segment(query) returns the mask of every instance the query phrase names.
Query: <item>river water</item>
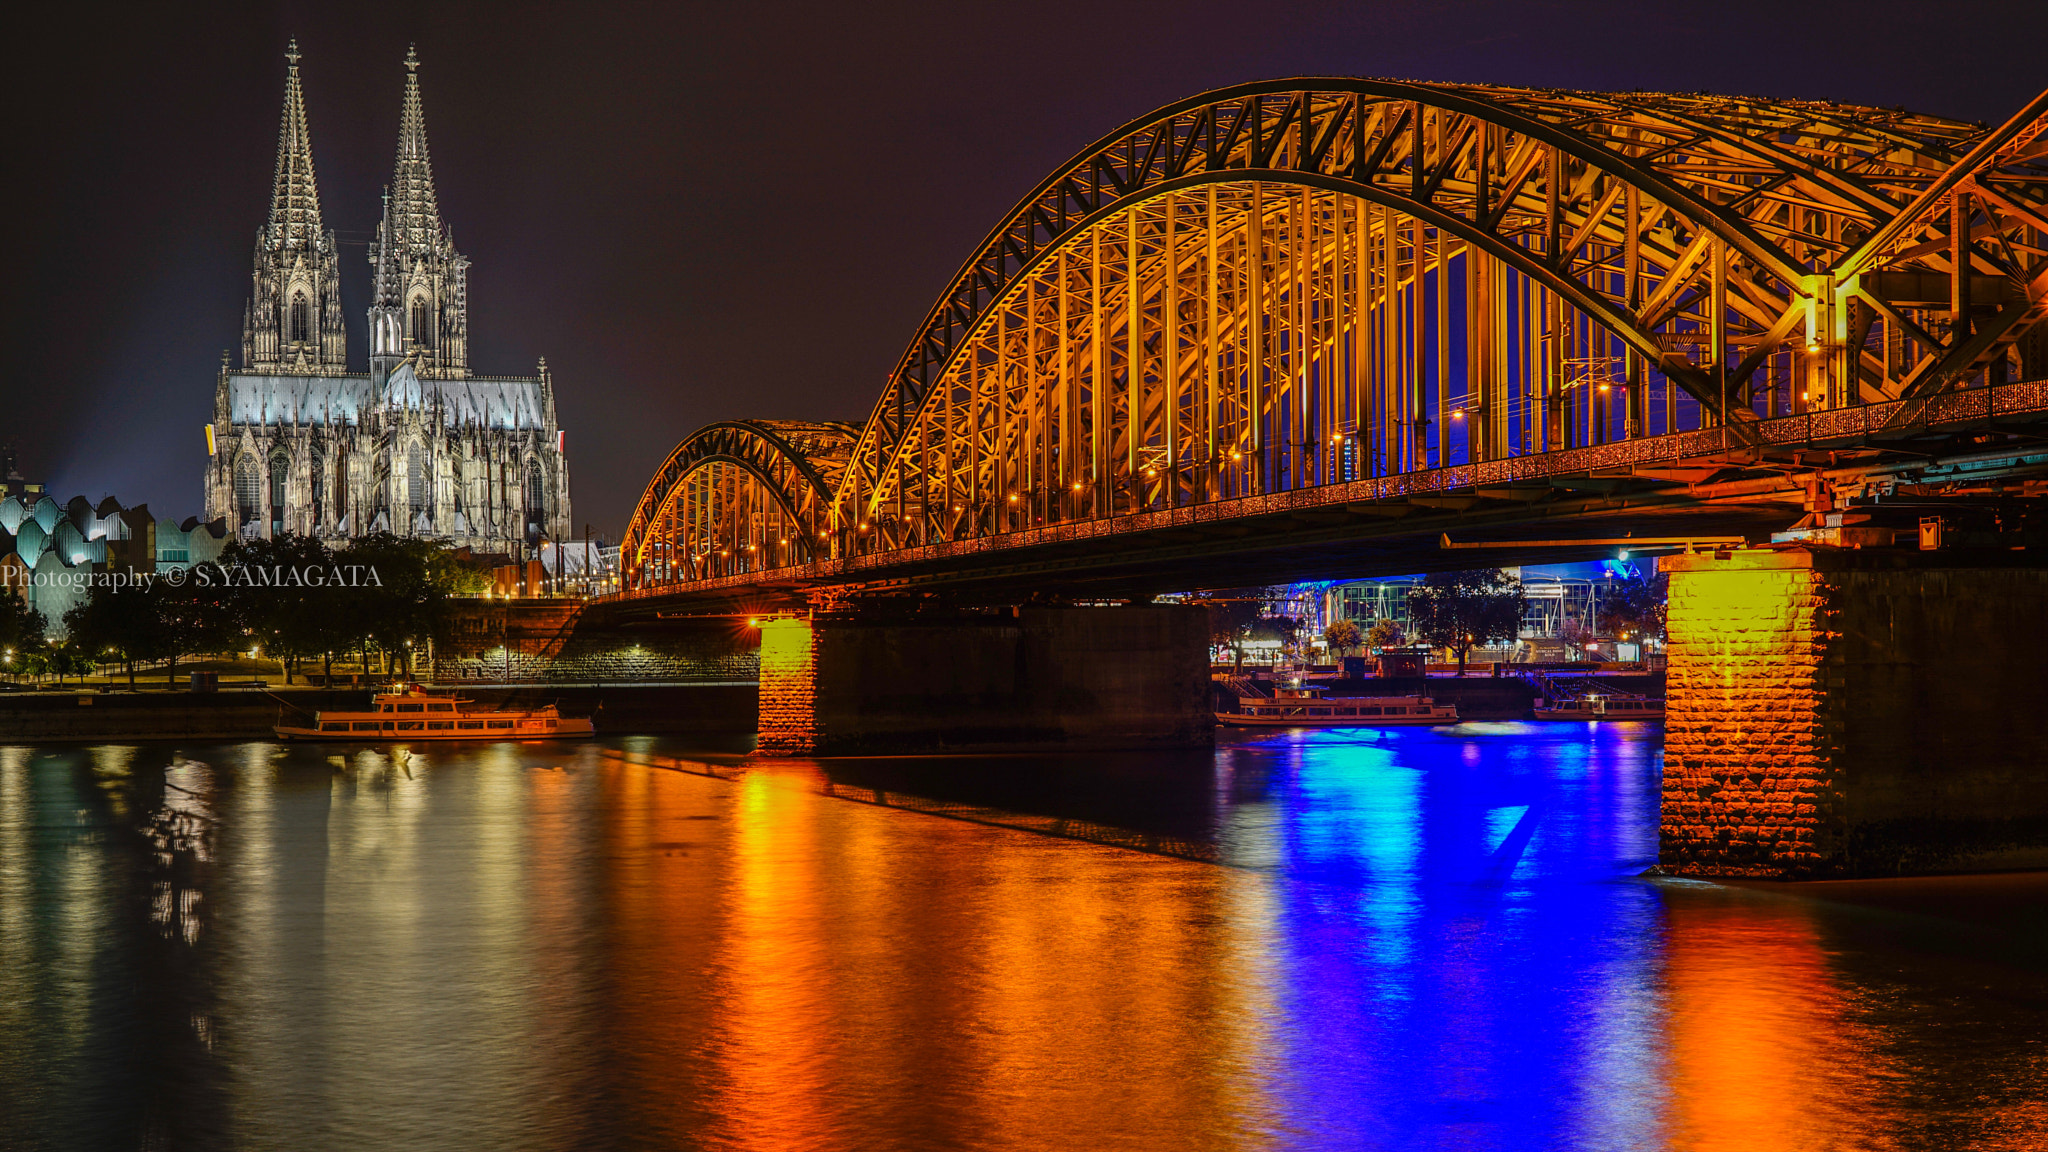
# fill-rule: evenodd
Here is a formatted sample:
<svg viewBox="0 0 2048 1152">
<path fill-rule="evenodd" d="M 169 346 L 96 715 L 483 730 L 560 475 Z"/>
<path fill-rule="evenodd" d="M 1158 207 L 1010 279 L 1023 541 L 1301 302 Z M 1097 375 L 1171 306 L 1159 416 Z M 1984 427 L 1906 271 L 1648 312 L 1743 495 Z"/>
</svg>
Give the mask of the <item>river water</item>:
<svg viewBox="0 0 2048 1152">
<path fill-rule="evenodd" d="M 1640 875 L 1654 862 L 1660 730 L 1651 725 L 1469 724 L 1450 729 L 1276 734 L 1228 740 L 1199 755 L 754 762 L 652 738 L 387 752 L 262 744 L 0 747 L 0 1144 L 10 1149 L 1652 1149 L 2038 1149 L 2048 1144 L 2048 875 L 1800 885 L 1718 885 Z"/>
</svg>

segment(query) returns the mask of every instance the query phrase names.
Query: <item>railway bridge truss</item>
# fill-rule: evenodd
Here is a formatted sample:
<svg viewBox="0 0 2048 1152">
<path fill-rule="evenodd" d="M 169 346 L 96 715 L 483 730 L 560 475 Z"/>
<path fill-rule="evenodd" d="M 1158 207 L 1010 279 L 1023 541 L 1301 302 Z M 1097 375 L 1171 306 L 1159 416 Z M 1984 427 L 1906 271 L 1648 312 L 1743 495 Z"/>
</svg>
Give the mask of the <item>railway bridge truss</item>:
<svg viewBox="0 0 2048 1152">
<path fill-rule="evenodd" d="M 2048 486 L 2048 92 L 1995 128 L 1880 108 L 1693 94 L 1597 93 L 1306 77 L 1223 89 L 1158 110 L 1092 144 L 1030 191 L 973 252 L 916 332 L 864 424 L 722 421 L 686 437 L 651 478 L 624 535 L 622 604 L 956 586 L 1114 596 L 1326 574 L 1473 566 L 1472 554 L 1442 550 L 1444 534 L 1528 546 L 1491 557 L 1567 558 L 1557 541 L 1768 530 L 1941 500 L 2030 501 Z"/>
</svg>

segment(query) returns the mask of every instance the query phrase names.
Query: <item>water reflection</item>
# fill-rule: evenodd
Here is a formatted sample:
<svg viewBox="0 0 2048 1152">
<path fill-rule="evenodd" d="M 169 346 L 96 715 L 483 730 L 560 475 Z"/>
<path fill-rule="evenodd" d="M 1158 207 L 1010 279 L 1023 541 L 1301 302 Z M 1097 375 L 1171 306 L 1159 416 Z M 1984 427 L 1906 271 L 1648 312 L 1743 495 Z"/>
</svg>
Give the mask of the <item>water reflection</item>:
<svg viewBox="0 0 2048 1152">
<path fill-rule="evenodd" d="M 2041 939 L 2014 929 L 2048 889 L 2042 878 L 1743 889 L 1639 877 L 1655 855 L 1657 730 L 1635 725 L 1469 725 L 1451 729 L 1259 735 L 1198 756 L 741 762 L 640 741 L 418 750 L 118 747 L 0 751 L 0 1145 L 34 1148 L 1546 1148 L 2034 1147 L 2048 1136 L 2040 1029 L 2048 1020 Z"/>
</svg>

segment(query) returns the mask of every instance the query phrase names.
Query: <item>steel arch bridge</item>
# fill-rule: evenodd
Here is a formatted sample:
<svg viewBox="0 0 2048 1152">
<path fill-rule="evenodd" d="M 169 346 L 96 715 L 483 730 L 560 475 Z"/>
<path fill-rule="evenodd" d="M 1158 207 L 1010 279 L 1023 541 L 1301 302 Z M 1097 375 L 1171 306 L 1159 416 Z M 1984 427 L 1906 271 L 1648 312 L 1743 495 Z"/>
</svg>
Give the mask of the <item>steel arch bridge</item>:
<svg viewBox="0 0 2048 1152">
<path fill-rule="evenodd" d="M 1965 393 L 2012 416 L 2048 405 L 2003 385 L 2048 373 L 2048 92 L 1998 129 L 1879 108 L 1702 95 L 1576 92 L 1314 77 L 1247 85 L 1198 96 L 1138 119 L 1086 148 L 1027 195 L 974 251 L 916 333 L 863 426 L 717 423 L 684 440 L 647 486 L 622 543 L 627 596 L 808 568 L 817 578 L 857 581 L 892 558 L 1024 545 L 1085 524 L 1091 533 L 1230 519 L 1321 492 L 1337 505 L 1431 493 L 1482 502 L 1527 479 L 1665 464 L 1741 448 L 1763 463 L 1778 448 L 1857 442 L 1953 423 Z"/>
</svg>

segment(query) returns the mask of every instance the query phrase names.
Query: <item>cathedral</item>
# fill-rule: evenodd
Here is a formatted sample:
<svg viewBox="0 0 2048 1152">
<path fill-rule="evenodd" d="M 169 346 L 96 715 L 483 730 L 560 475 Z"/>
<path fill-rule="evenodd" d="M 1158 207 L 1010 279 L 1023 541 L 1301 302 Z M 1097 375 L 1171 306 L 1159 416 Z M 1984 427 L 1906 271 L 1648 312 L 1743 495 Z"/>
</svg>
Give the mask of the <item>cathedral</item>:
<svg viewBox="0 0 2048 1152">
<path fill-rule="evenodd" d="M 565 541 L 573 535 L 564 437 L 557 424 L 552 381 L 544 358 L 532 378 L 470 374 L 466 258 L 456 250 L 440 215 L 432 176 L 415 53 L 408 49 L 396 162 L 368 254 L 371 271 L 368 372 L 349 372 L 335 232 L 323 228 L 295 42 L 289 49 L 282 127 L 268 220 L 256 238 L 252 294 L 247 303 L 239 369 L 224 354 L 208 438 L 207 517 L 224 520 L 246 539 L 295 532 L 338 542 L 380 530 L 435 539 L 485 552 L 532 558 L 544 540 Z"/>
</svg>

